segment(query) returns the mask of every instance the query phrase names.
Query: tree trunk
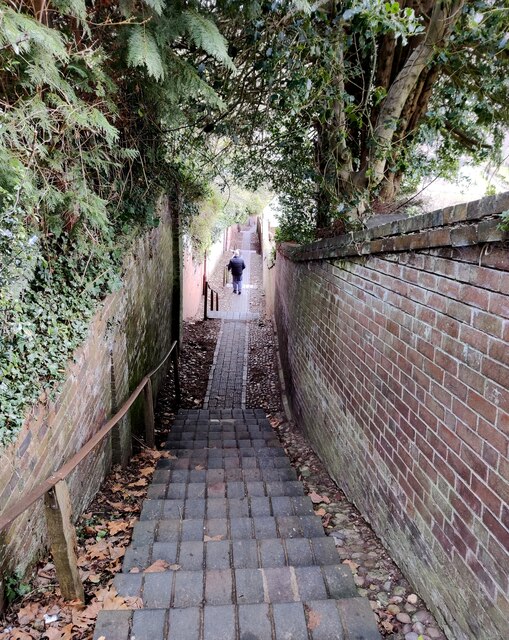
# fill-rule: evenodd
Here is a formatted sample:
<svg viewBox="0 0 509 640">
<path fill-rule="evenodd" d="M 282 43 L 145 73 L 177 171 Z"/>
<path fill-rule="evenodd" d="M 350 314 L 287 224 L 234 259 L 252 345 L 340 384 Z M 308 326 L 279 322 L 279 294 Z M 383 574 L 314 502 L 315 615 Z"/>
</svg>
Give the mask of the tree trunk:
<svg viewBox="0 0 509 640">
<path fill-rule="evenodd" d="M 315 151 L 315 165 L 318 171 L 320 178 L 317 185 L 316 204 L 316 225 L 318 229 L 328 226 L 334 217 L 334 210 L 342 196 L 346 195 L 342 188 L 344 181 L 349 180 L 352 170 L 352 154 L 348 144 L 346 135 L 347 129 L 343 97 L 345 91 L 344 78 L 344 49 L 343 34 L 339 33 L 336 45 L 337 72 L 333 79 L 333 85 L 337 99 L 333 102 L 332 112 L 326 122 L 316 122 L 315 127 L 316 134 Z M 329 11 L 329 18 L 331 22 L 336 17 L 336 8 L 332 7 Z"/>
<path fill-rule="evenodd" d="M 354 176 L 355 185 L 360 189 L 371 189 L 377 186 L 383 180 L 388 158 L 395 134 L 398 128 L 397 124 L 408 101 L 412 96 L 421 75 L 433 57 L 435 48 L 446 41 L 460 15 L 465 0 L 443 0 L 435 4 L 428 29 L 423 41 L 415 48 L 392 84 L 380 111 L 371 141 L 368 166 Z"/>
<path fill-rule="evenodd" d="M 378 197 L 380 201 L 389 203 L 394 201 L 399 192 L 404 174 L 400 171 L 393 172 L 387 172 L 382 183 Z"/>
</svg>

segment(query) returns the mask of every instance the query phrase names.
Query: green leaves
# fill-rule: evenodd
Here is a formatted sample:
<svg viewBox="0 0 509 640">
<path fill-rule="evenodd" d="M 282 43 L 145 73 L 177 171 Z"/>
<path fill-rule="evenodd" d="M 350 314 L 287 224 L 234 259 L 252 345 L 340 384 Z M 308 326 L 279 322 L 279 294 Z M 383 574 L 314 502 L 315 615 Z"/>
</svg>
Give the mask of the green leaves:
<svg viewBox="0 0 509 640">
<path fill-rule="evenodd" d="M 187 32 L 194 43 L 198 48 L 202 49 L 207 53 L 229 69 L 235 71 L 235 66 L 227 51 L 227 44 L 225 39 L 221 34 L 213 21 L 195 11 L 184 11 L 183 18 Z"/>
<path fill-rule="evenodd" d="M 157 15 L 161 15 L 165 6 L 165 0 L 143 0 L 145 4 L 151 8 Z"/>
<path fill-rule="evenodd" d="M 163 62 L 160 53 L 159 48 L 154 37 L 149 29 L 145 26 L 137 26 L 133 26 L 129 36 L 127 61 L 130 67 L 144 67 L 149 76 L 153 77 L 157 80 L 162 80 L 165 74 Z"/>
<path fill-rule="evenodd" d="M 57 30 L 47 27 L 38 21 L 22 13 L 18 13 L 5 5 L 0 8 L 0 47 L 10 47 L 16 55 L 22 52 L 29 52 L 32 46 L 36 45 L 51 58 L 64 62 L 68 60 L 69 54 L 62 36 Z"/>
</svg>

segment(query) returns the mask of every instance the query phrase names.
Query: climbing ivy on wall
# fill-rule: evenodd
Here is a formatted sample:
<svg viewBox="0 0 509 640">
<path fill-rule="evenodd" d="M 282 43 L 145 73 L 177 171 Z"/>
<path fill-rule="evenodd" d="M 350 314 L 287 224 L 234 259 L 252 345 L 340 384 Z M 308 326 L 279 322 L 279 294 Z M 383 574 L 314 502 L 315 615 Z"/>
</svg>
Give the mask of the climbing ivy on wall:
<svg viewBox="0 0 509 640">
<path fill-rule="evenodd" d="M 0 5 L 0 351 L 0 445 L 13 438 L 22 425 L 26 409 L 62 377 L 67 358 L 84 338 L 88 321 L 98 301 L 119 284 L 121 260 L 134 236 L 148 226 L 157 224 L 156 204 L 162 192 L 171 195 L 173 205 L 204 196 L 209 174 L 189 170 L 189 160 L 201 152 L 194 141 L 191 146 L 181 134 L 199 114 L 224 107 L 208 79 L 198 71 L 199 58 L 210 59 L 210 69 L 219 64 L 233 70 L 225 42 L 212 19 L 198 2 L 139 0 L 87 3 L 83 0 L 35 2 L 9 0 Z"/>
</svg>

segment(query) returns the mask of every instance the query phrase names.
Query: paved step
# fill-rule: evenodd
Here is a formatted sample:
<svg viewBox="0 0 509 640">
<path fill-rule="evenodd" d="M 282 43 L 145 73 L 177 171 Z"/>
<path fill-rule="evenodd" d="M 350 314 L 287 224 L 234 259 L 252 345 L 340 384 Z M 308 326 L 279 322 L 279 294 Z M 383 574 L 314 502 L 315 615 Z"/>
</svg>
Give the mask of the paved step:
<svg viewBox="0 0 509 640">
<path fill-rule="evenodd" d="M 281 447 L 280 443 L 273 437 L 270 438 L 234 437 L 230 434 L 223 438 L 198 438 L 191 440 L 185 440 L 177 442 L 169 442 L 167 447 L 179 454 L 183 450 L 187 450 L 191 451 L 195 450 L 212 449 L 257 449 L 265 446 L 279 448 Z"/>
<path fill-rule="evenodd" d="M 242 468 L 214 469 L 207 470 L 201 469 L 166 469 L 158 468 L 154 473 L 152 481 L 152 486 L 157 486 L 161 485 L 169 486 L 170 483 L 205 482 L 211 484 L 216 482 L 241 481 L 241 482 L 252 481 L 296 480 L 297 476 L 293 468 L 286 464 L 283 468 L 250 468 L 246 469 Z"/>
<path fill-rule="evenodd" d="M 177 564 L 185 570 L 220 569 L 250 569 L 282 567 L 295 567 L 331 565 L 337 562 L 337 555 L 333 544 L 329 545 L 326 537 L 314 538 L 297 537 L 285 539 L 216 539 L 212 538 L 209 542 L 183 540 L 167 542 L 153 540 L 145 544 L 135 543 L 127 549 L 122 569 L 126 574 L 133 570 L 141 572 L 158 560 L 164 560 L 170 564 Z M 346 591 L 353 587 L 353 579 L 347 567 L 339 565 L 344 581 Z M 138 579 L 138 573 L 130 574 Z"/>
<path fill-rule="evenodd" d="M 260 314 L 255 312 L 245 312 L 223 311 L 208 311 L 207 314 L 210 319 L 234 320 L 243 321 L 249 321 L 258 319 L 260 316 Z"/>
<path fill-rule="evenodd" d="M 108 640 L 125 640 L 130 637 L 139 640 L 272 640 L 381 640 L 372 622 L 373 615 L 367 599 L 355 597 L 336 600 L 323 600 L 303 602 L 224 605 L 203 605 L 195 607 L 164 609 L 140 609 L 133 611 L 102 611 L 94 635 L 94 640 L 103 636 Z"/>
<path fill-rule="evenodd" d="M 130 545 L 124 556 L 122 573 L 116 576 L 114 585 L 120 595 L 140 598 L 144 608 L 136 611 L 104 611 L 99 616 L 94 638 L 104 637 L 108 640 L 182 640 L 267 640 L 380 639 L 368 600 L 358 597 L 351 570 L 339 562 L 334 541 L 324 535 L 323 527 L 271 428 L 262 412 L 233 409 L 225 413 L 221 410 L 179 412 L 166 445 L 170 457 L 160 458 Z"/>
<path fill-rule="evenodd" d="M 251 481 L 231 481 L 197 482 L 160 484 L 154 485 L 150 489 L 149 498 L 183 499 L 188 498 L 238 498 L 251 497 L 292 496 L 303 495 L 304 491 L 301 482 L 296 480 L 255 480 Z M 272 475 L 286 475 L 287 469 L 267 469 L 267 471 L 277 472 Z M 261 471 L 256 468 L 252 471 Z"/>
<path fill-rule="evenodd" d="M 125 596 L 133 596 L 142 598 L 144 607 L 153 608 L 162 608 L 196 606 L 204 604 L 220 605 L 227 604 L 253 604 L 267 602 L 273 603 L 356 597 L 357 593 L 351 574 L 347 566 L 337 565 L 280 566 L 257 568 L 215 569 L 204 570 L 193 568 L 186 569 L 183 565 L 179 570 L 152 573 L 122 574 L 115 577 L 114 585 L 118 592 Z"/>
<path fill-rule="evenodd" d="M 304 515 L 313 516 L 316 521 L 309 498 L 302 496 L 263 496 L 252 495 L 248 496 L 226 498 L 222 497 L 207 498 L 191 497 L 176 499 L 155 498 L 145 501 L 142 520 L 169 519 L 176 517 L 183 519 L 202 518 L 254 517 L 263 516 L 270 516 L 279 517 L 283 516 Z M 164 485 L 152 485 L 149 489 L 166 491 L 172 488 Z M 202 487 L 201 483 L 183 486 L 188 488 L 193 487 Z M 284 487 L 286 483 L 277 483 Z M 276 483 L 268 483 L 271 487 Z M 267 483 L 261 483 L 263 487 Z M 194 495 L 191 490 L 190 495 Z"/>
</svg>

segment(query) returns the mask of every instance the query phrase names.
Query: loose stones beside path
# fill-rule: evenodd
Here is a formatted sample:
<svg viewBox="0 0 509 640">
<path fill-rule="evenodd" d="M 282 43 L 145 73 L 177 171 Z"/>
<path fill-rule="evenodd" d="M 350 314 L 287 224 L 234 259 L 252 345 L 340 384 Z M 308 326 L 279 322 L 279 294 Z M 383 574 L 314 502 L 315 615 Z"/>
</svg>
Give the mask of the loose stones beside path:
<svg viewBox="0 0 509 640">
<path fill-rule="evenodd" d="M 334 538 L 339 558 L 352 570 L 359 594 L 367 597 L 376 616 L 381 634 L 390 640 L 445 640 L 445 636 L 419 596 L 413 592 L 412 588 L 364 519 L 326 472 L 324 466 L 295 424 L 286 420 L 284 414 L 277 413 L 272 416 L 271 422 L 306 489 L 313 499 L 316 514 L 320 515 L 326 534 Z"/>
<path fill-rule="evenodd" d="M 279 377 L 277 368 L 273 325 L 269 318 L 250 322 L 249 337 L 248 366 L 247 399 L 247 406 L 261 407 L 271 414 L 282 411 L 281 395 Z"/>
</svg>

